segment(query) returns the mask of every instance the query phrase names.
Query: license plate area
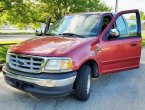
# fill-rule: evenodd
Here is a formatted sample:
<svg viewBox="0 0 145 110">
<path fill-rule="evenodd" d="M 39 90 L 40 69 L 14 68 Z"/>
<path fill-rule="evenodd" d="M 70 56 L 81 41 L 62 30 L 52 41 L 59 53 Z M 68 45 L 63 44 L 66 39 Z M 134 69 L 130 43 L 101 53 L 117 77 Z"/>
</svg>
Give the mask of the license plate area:
<svg viewBox="0 0 145 110">
<path fill-rule="evenodd" d="M 31 87 L 32 89 L 33 85 L 31 84 L 29 84 L 23 81 L 22 81 L 8 77 L 6 75 L 5 79 L 7 83 L 14 87 L 19 89 L 24 90 L 25 87 Z"/>
</svg>

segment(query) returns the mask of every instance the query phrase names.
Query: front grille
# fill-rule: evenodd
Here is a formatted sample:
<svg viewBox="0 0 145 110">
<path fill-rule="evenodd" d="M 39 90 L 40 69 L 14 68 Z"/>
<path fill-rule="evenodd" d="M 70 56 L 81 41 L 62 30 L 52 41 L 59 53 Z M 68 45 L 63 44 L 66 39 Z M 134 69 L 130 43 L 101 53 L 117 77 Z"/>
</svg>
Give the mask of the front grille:
<svg viewBox="0 0 145 110">
<path fill-rule="evenodd" d="M 11 68 L 17 70 L 25 72 L 34 73 L 39 73 L 43 62 L 44 61 L 43 58 L 35 56 L 25 55 L 13 54 L 9 54 L 8 57 L 8 61 L 9 59 L 8 63 Z"/>
</svg>

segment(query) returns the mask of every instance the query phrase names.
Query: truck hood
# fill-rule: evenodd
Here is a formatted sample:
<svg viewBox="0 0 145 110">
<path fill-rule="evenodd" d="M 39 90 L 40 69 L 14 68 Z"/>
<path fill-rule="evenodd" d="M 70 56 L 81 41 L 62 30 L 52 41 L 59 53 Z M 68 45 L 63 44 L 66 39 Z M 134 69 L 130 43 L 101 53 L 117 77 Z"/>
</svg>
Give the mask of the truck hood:
<svg viewBox="0 0 145 110">
<path fill-rule="evenodd" d="M 45 37 L 41 37 L 30 39 L 26 41 L 20 43 L 11 47 L 9 50 L 10 53 L 25 54 L 29 55 L 46 56 L 62 56 L 66 53 L 70 51 L 72 49 L 88 41 L 88 38 L 78 38 L 64 37 L 58 36 L 60 37 L 54 36 L 56 37 L 52 36 L 49 36 Z"/>
</svg>

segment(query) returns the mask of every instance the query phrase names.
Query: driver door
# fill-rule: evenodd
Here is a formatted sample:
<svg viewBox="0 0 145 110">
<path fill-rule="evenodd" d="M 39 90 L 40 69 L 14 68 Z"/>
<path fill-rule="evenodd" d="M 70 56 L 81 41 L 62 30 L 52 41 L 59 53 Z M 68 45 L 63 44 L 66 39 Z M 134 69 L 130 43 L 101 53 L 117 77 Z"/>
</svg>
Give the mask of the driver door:
<svg viewBox="0 0 145 110">
<path fill-rule="evenodd" d="M 139 12 L 138 10 L 129 10 L 120 12 L 117 15 L 116 14 L 112 20 L 99 37 L 100 41 L 100 48 L 101 50 L 99 54 L 100 58 L 99 63 L 101 68 L 100 70 L 102 74 L 106 74 L 105 73 L 118 71 L 130 69 L 139 67 L 141 52 L 141 46 L 142 48 L 141 40 L 142 42 L 141 33 L 141 26 Z M 109 35 L 111 34 L 107 34 L 110 32 L 111 28 L 115 23 L 116 27 L 116 31 L 117 29 L 119 33 L 119 35 L 114 38 L 109 39 Z M 136 24 L 132 24 L 134 28 L 130 28 L 131 24 L 128 24 L 127 19 L 124 18 L 125 14 L 126 15 L 129 17 L 127 14 L 133 14 L 135 18 L 134 23 Z"/>
</svg>

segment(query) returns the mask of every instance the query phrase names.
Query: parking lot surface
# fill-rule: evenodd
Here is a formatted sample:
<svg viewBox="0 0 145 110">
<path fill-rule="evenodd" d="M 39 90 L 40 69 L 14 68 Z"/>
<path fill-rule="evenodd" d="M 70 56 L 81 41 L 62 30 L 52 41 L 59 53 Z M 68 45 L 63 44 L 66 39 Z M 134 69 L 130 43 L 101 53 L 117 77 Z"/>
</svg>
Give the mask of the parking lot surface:
<svg viewBox="0 0 145 110">
<path fill-rule="evenodd" d="M 17 90 L 11 87 L 4 82 L 1 71 L 0 74 L 0 110 L 145 110 L 145 47 L 142 51 L 142 54 L 140 68 L 138 69 L 131 70 L 120 72 L 115 73 L 102 76 L 97 79 L 93 79 L 92 84 L 91 96 L 89 100 L 85 102 L 82 102 L 77 100 L 73 98 L 73 94 L 63 97 L 50 97 L 46 96 L 34 95 Z"/>
</svg>

